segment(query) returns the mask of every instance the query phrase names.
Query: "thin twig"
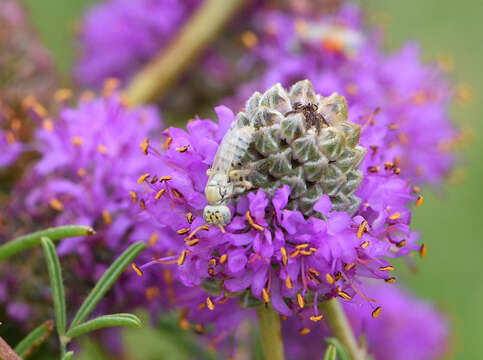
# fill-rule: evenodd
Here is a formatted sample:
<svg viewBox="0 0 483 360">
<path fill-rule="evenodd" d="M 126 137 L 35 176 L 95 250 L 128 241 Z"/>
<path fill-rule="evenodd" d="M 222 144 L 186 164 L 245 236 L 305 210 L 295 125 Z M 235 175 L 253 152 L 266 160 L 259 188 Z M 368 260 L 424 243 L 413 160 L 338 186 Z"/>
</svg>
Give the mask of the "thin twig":
<svg viewBox="0 0 483 360">
<path fill-rule="evenodd" d="M 0 335 L 0 360 L 22 360 L 22 358 L 17 354 L 14 351 L 2 337 Z"/>
<path fill-rule="evenodd" d="M 206 0 L 194 14 L 167 48 L 163 49 L 156 58 L 143 68 L 131 81 L 124 93 L 131 105 L 136 105 L 147 102 L 164 94 L 170 85 L 179 78 L 185 68 L 199 56 L 202 51 L 215 37 L 224 26 L 241 7 L 249 2 L 248 0 Z"/>
</svg>

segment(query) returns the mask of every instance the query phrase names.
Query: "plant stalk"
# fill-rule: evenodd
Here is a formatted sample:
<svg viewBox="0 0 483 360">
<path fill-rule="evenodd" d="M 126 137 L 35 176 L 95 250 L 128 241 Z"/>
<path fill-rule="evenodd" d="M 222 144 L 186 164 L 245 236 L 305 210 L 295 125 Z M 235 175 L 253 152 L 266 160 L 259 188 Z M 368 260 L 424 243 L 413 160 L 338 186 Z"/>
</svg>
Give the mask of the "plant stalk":
<svg viewBox="0 0 483 360">
<path fill-rule="evenodd" d="M 3 360 L 22 360 L 22 359 L 8 344 L 0 335 L 0 359 Z"/>
<path fill-rule="evenodd" d="M 247 4 L 249 0 L 206 0 L 192 16 L 187 23 L 180 31 L 167 48 L 163 49 L 155 58 L 135 75 L 125 90 L 124 94 L 131 105 L 138 105 L 152 100 L 164 94 L 170 85 L 179 78 L 185 68 L 200 55 L 203 50 L 243 5 Z"/>
<path fill-rule="evenodd" d="M 269 304 L 260 306 L 257 310 L 262 346 L 265 360 L 284 360 L 284 351 L 281 330 L 280 315 Z"/>
<path fill-rule="evenodd" d="M 320 306 L 323 313 L 335 338 L 337 338 L 344 347 L 352 360 L 364 360 L 364 353 L 359 346 L 353 333 L 351 327 L 343 309 L 337 298 L 332 298 L 332 299 L 322 302 Z"/>
</svg>

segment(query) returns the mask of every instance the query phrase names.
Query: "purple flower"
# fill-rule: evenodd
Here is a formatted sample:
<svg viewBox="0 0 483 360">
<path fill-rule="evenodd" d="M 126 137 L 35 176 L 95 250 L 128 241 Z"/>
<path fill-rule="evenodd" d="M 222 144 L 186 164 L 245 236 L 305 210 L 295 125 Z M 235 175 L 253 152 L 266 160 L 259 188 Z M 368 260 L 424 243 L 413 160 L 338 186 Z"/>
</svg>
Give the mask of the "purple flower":
<svg viewBox="0 0 483 360">
<path fill-rule="evenodd" d="M 454 160 L 451 150 L 458 134 L 449 120 L 448 110 L 451 98 L 451 92 L 447 80 L 435 64 L 422 64 L 417 44 L 408 44 L 395 54 L 385 55 L 381 49 L 380 32 L 362 32 L 360 11 L 355 5 L 344 5 L 336 15 L 308 17 L 277 11 L 267 11 L 260 13 L 253 23 L 253 35 L 257 40 L 239 64 L 243 71 L 258 65 L 263 69 L 258 77 L 239 86 L 238 95 L 230 101 L 237 108 L 256 90 L 265 90 L 278 81 L 284 86 L 306 78 L 311 80 L 317 93 L 328 95 L 335 91 L 347 98 L 350 111 L 350 120 L 360 124 L 363 132 L 360 145 L 370 150 L 363 166 L 370 167 L 375 172 L 387 168 L 401 173 L 402 177 L 419 183 L 424 182 L 437 184 L 450 170 Z"/>
<path fill-rule="evenodd" d="M 104 80 L 110 77 L 115 77 L 125 82 L 143 65 L 150 61 L 154 56 L 169 43 L 188 17 L 198 5 L 198 0 L 179 1 L 175 0 L 142 0 L 138 1 L 124 0 L 110 0 L 104 3 L 91 7 L 87 13 L 81 28 L 80 41 L 81 55 L 75 70 L 79 82 L 84 85 L 97 88 L 101 87 Z"/>
<path fill-rule="evenodd" d="M 326 221 L 313 217 L 305 218 L 300 212 L 286 209 L 290 189 L 286 186 L 279 188 L 271 199 L 262 191 L 252 192 L 241 198 L 232 210 L 233 219 L 223 233 L 220 229 L 205 225 L 202 214 L 206 201 L 203 192 L 207 179 L 206 171 L 212 162 L 219 143 L 235 117 L 228 108 L 221 106 L 215 109 L 219 119 L 218 123 L 198 119 L 188 122 L 187 131 L 171 127 L 164 132 L 165 140 L 161 147 L 155 141 L 146 146 L 147 152 L 157 157 L 152 166 L 156 172 L 143 175 L 144 193 L 139 195 L 141 207 L 160 230 L 162 243 L 172 243 L 173 255 L 158 259 L 162 263 L 177 263 L 177 269 L 181 282 L 188 287 L 217 283 L 219 299 L 237 295 L 257 302 L 270 301 L 275 309 L 283 315 L 302 313 L 318 317 L 317 302 L 336 296 L 349 300 L 360 297 L 366 298 L 359 286 L 360 278 L 369 277 L 393 282 L 390 272 L 393 268 L 386 258 L 408 255 L 411 250 L 420 250 L 416 237 L 409 229 L 411 213 L 408 207 L 417 197 L 413 196 L 405 180 L 400 179 L 393 171 L 382 171 L 376 174 L 365 171 L 365 179 L 358 193 L 363 205 L 352 218 L 348 213 L 332 211 L 329 196 L 323 196 L 314 209 L 323 215 Z M 157 263 L 153 261 L 141 268 Z M 310 306 L 310 311 L 302 311 Z"/>
<path fill-rule="evenodd" d="M 6 131 L 0 128 L 0 168 L 6 167 L 13 163 L 22 152 L 22 146 L 12 131 L 6 130 Z M 3 123 L 4 118 L 1 116 L 4 115 L 0 113 L 0 121 Z"/>
<path fill-rule="evenodd" d="M 425 360 L 439 358 L 448 350 L 449 333 L 447 320 L 432 304 L 414 297 L 402 289 L 396 286 L 383 286 L 372 283 L 365 283 L 364 287 L 377 299 L 377 303 L 352 304 L 346 303 L 344 308 L 354 331 L 357 337 L 364 336 L 367 343 L 367 353 L 377 359 L 408 359 Z M 289 358 L 297 358 L 318 359 L 322 358 L 324 339 L 331 335 L 330 330 L 322 320 L 317 327 L 312 329 L 308 335 L 300 335 L 308 331 L 305 324 L 299 320 L 292 318 L 283 323 L 283 334 L 287 356 Z M 382 310 L 377 319 L 372 318 L 370 314 L 377 306 L 381 306 Z"/>
</svg>

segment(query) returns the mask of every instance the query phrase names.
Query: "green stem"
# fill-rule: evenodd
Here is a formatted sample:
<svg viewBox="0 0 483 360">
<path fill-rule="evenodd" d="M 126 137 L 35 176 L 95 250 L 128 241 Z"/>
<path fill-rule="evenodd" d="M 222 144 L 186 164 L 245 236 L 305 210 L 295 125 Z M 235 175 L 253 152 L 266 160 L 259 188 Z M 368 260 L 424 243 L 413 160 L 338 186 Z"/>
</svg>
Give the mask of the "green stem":
<svg viewBox="0 0 483 360">
<path fill-rule="evenodd" d="M 284 352 L 281 332 L 280 315 L 269 305 L 262 305 L 257 310 L 262 345 L 265 360 L 284 360 Z"/>
<path fill-rule="evenodd" d="M 91 235 L 95 234 L 95 232 L 91 227 L 85 226 L 80 226 L 71 225 L 67 226 L 62 226 L 51 228 L 26 235 L 10 241 L 0 246 L 0 261 L 3 260 L 20 252 L 39 245 L 41 237 L 49 237 L 53 242 L 66 238 Z"/>
<path fill-rule="evenodd" d="M 337 338 L 344 347 L 353 360 L 364 360 L 364 354 L 362 350 L 359 346 L 353 333 L 350 325 L 343 309 L 336 297 L 323 302 L 320 306 L 323 313 L 335 338 Z"/>
<path fill-rule="evenodd" d="M 194 14 L 167 48 L 163 50 L 131 80 L 124 93 L 131 104 L 136 105 L 150 101 L 159 96 L 163 95 L 168 88 L 181 74 L 188 65 L 198 57 L 207 44 L 211 42 L 239 8 L 248 3 L 248 0 L 206 0 Z"/>
</svg>

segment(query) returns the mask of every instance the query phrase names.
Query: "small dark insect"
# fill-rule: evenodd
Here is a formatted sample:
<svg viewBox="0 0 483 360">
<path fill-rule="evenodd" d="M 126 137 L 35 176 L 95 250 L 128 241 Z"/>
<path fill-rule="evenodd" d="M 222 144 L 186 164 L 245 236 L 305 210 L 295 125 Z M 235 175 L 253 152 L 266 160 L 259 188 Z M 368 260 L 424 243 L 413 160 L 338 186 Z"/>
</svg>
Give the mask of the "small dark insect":
<svg viewBox="0 0 483 360">
<path fill-rule="evenodd" d="M 313 126 L 317 129 L 317 132 L 319 132 L 323 124 L 329 126 L 329 125 L 323 116 L 317 112 L 318 108 L 318 105 L 313 103 L 304 104 L 297 102 L 293 105 L 294 109 L 284 114 L 286 116 L 290 114 L 302 112 L 305 118 L 306 122 L 306 130 Z"/>
</svg>

